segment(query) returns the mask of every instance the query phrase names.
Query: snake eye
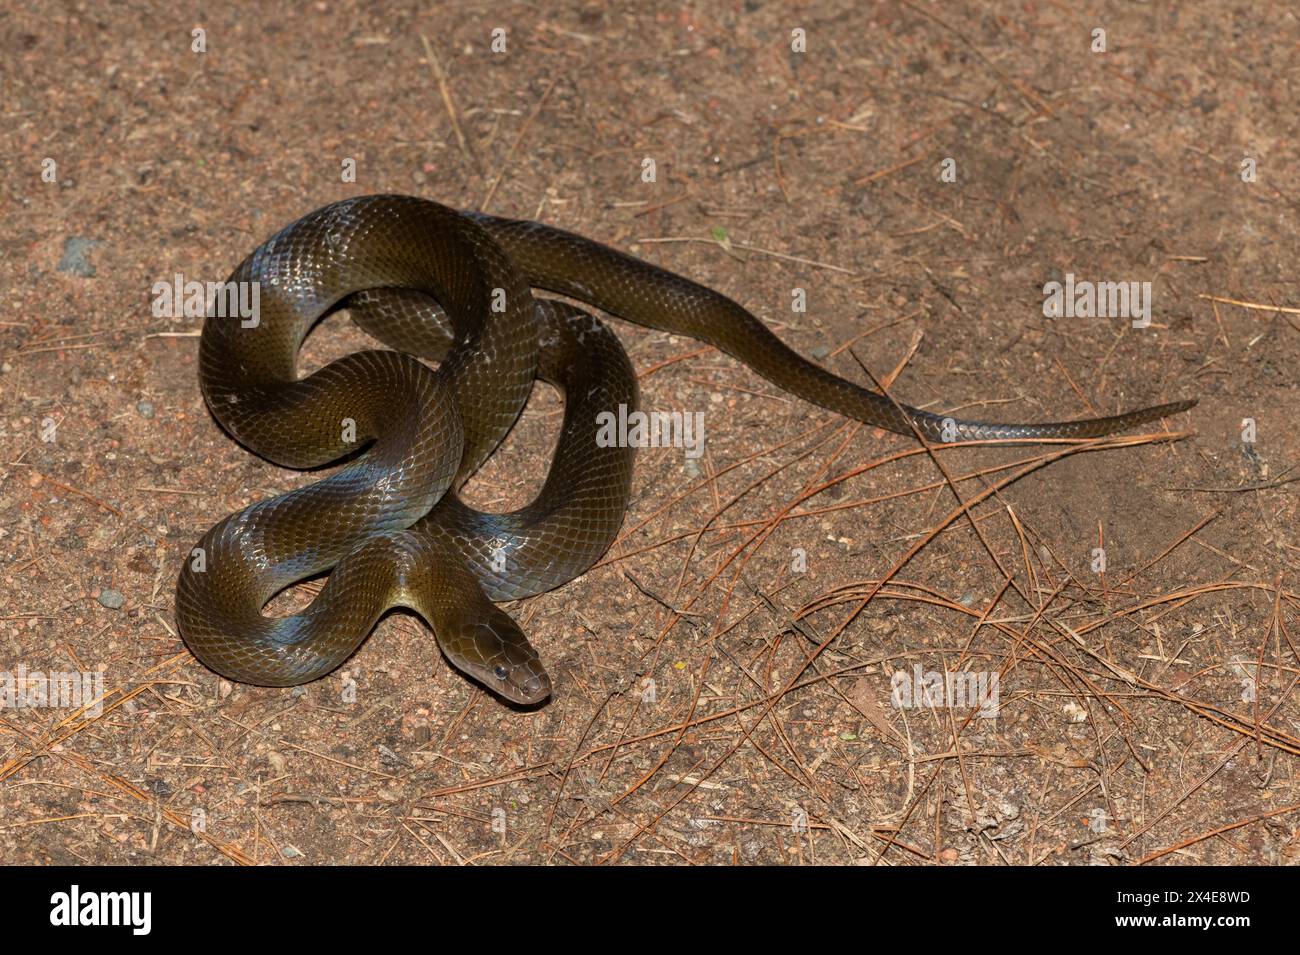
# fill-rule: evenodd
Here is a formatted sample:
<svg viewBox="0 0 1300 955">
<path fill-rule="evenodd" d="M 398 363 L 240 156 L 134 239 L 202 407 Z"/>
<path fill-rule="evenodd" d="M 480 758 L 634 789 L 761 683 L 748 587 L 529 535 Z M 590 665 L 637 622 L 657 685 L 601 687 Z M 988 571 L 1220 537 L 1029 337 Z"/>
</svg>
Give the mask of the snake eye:
<svg viewBox="0 0 1300 955">
<path fill-rule="evenodd" d="M 497 678 L 504 681 L 509 675 L 508 669 L 502 665 L 497 665 L 494 669 L 494 673 Z"/>
</svg>

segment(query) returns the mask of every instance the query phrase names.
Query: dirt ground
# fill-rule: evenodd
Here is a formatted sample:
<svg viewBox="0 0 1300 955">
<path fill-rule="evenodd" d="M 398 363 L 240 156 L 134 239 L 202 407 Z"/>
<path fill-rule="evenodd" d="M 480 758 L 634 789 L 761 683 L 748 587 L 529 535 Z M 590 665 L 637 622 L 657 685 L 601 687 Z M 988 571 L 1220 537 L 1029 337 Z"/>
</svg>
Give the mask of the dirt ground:
<svg viewBox="0 0 1300 955">
<path fill-rule="evenodd" d="M 0 359 L 0 678 L 19 690 L 54 672 L 102 680 L 101 706 L 15 705 L 0 710 L 0 861 L 22 863 L 1147 865 L 1300 863 L 1300 523 L 1297 518 L 1300 291 L 1296 285 L 1298 14 L 1290 3 L 1023 3 L 710 0 L 691 4 L 308 3 L 269 17 L 264 4 L 38 3 L 0 12 L 3 108 Z M 340 672 L 296 690 L 231 685 L 197 663 L 177 636 L 171 608 L 181 561 L 210 525 L 246 504 L 313 479 L 266 463 L 232 442 L 206 410 L 195 379 L 199 321 L 153 314 L 154 282 L 219 280 L 273 231 L 330 200 L 380 191 L 559 224 L 696 278 L 748 306 L 793 347 L 859 383 L 884 377 L 899 400 L 972 418 L 1039 421 L 1092 416 L 1192 396 L 1200 405 L 1140 434 L 1082 444 L 959 447 L 935 452 L 800 403 L 725 356 L 687 340 L 617 322 L 650 409 L 706 412 L 707 454 L 697 462 L 670 448 L 642 450 L 623 538 L 597 568 L 559 590 L 507 607 L 543 654 L 557 690 L 537 709 L 509 707 L 449 668 L 418 617 L 390 614 Z M 520 504 L 538 491 L 559 426 L 560 398 L 540 388 L 515 432 L 472 485 L 472 501 L 493 509 Z M 1149 325 L 1122 315 L 1044 316 L 1045 285 L 1081 281 L 1151 283 Z M 306 343 L 304 369 L 367 342 L 344 318 L 332 318 Z M 914 683 L 948 670 L 997 694 L 926 702 Z"/>
</svg>

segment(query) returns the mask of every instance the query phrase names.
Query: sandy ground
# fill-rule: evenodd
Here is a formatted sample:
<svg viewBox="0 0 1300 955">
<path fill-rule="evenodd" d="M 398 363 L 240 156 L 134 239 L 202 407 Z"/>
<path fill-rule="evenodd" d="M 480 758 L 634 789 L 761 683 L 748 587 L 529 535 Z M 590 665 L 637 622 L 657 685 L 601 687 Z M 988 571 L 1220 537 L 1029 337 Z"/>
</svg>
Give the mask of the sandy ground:
<svg viewBox="0 0 1300 955">
<path fill-rule="evenodd" d="M 269 17 L 265 6 L 144 3 L 35 3 L 0 13 L 3 104 L 0 372 L 0 680 L 28 691 L 50 672 L 83 675 L 101 705 L 85 711 L 26 693 L 0 712 L 0 861 L 34 863 L 402 863 L 1295 864 L 1300 858 L 1300 706 L 1297 386 L 1297 11 L 1287 3 L 1021 3 L 702 2 L 688 5 L 308 3 Z M 790 399 L 737 363 L 688 341 L 618 323 L 650 409 L 706 412 L 707 455 L 691 463 L 675 448 L 642 451 L 624 537 L 600 566 L 567 587 L 509 607 L 541 652 L 557 685 L 553 700 L 534 710 L 510 708 L 448 668 L 418 617 L 390 615 L 339 673 L 294 691 L 230 685 L 195 662 L 176 635 L 171 606 L 180 561 L 208 527 L 242 505 L 310 480 L 255 458 L 219 430 L 196 387 L 197 320 L 153 315 L 154 282 L 221 279 L 270 233 L 320 204 L 369 192 L 398 192 L 562 225 L 689 275 L 743 302 L 794 347 L 858 382 L 894 374 L 892 393 L 924 408 L 1006 421 L 1083 417 L 1193 395 L 1201 404 L 1143 437 L 1078 446 L 964 447 L 936 454 Z M 560 399 L 540 388 L 512 437 L 474 483 L 475 502 L 504 508 L 536 493 L 558 429 Z M 1045 285 L 1074 281 L 1150 283 L 1150 318 L 1043 315 Z M 904 698 L 915 681 L 948 670 L 998 692 L 996 708 Z M 304 368 L 363 345 L 367 338 L 340 317 L 308 340 Z"/>
</svg>

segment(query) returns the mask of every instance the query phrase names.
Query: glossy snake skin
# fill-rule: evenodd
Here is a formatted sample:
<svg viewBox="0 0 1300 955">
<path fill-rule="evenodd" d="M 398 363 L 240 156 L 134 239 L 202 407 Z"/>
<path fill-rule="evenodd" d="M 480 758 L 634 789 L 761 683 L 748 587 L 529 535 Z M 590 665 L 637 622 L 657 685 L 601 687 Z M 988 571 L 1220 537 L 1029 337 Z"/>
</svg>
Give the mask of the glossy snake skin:
<svg viewBox="0 0 1300 955">
<path fill-rule="evenodd" d="M 260 316 L 254 328 L 234 318 L 207 318 L 200 343 L 200 385 L 214 417 L 246 448 L 283 467 L 313 468 L 344 460 L 342 467 L 315 483 L 249 506 L 217 523 L 196 546 L 179 577 L 175 614 L 183 639 L 203 664 L 234 681 L 273 686 L 299 685 L 327 674 L 350 656 L 388 609 L 406 606 L 426 619 L 451 664 L 516 703 L 537 703 L 552 692 L 548 673 L 519 628 L 494 602 L 525 597 L 559 586 L 587 570 L 606 551 L 621 526 L 631 483 L 633 449 L 596 446 L 597 414 L 637 402 L 636 379 L 619 341 L 605 325 L 578 307 L 532 297 L 532 286 L 559 293 L 627 320 L 712 344 L 803 400 L 890 431 L 934 439 L 1098 437 L 1183 411 L 1195 402 L 1183 401 L 1099 419 L 1047 424 L 968 423 L 894 404 L 798 356 L 741 306 L 708 288 L 581 237 L 540 224 L 458 212 L 429 200 L 391 195 L 348 199 L 314 211 L 265 242 L 238 267 L 230 281 L 260 283 Z M 565 415 L 552 467 L 536 500 L 508 515 L 476 512 L 455 492 L 509 432 L 538 377 L 554 384 L 565 395 Z M 358 351 L 300 379 L 296 369 L 298 346 L 319 317 L 343 303 L 361 325 L 393 350 Z M 332 571 L 312 605 L 290 617 L 266 617 L 262 608 L 281 589 L 324 571 Z M 436 371 L 415 357 L 439 360 Z"/>
</svg>

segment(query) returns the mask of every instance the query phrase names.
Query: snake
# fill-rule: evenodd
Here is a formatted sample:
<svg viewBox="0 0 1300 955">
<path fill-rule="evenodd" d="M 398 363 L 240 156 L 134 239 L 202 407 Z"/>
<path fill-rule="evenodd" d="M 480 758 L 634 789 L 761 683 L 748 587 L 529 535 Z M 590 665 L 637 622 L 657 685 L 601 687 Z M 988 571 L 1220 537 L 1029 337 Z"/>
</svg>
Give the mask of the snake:
<svg viewBox="0 0 1300 955">
<path fill-rule="evenodd" d="M 979 423 L 916 409 L 838 375 L 796 353 L 746 308 L 715 290 L 592 240 L 547 224 L 458 210 L 418 196 L 376 195 L 343 199 L 310 212 L 257 247 L 232 273 L 227 286 L 258 289 L 255 321 L 208 312 L 199 338 L 198 377 L 203 398 L 220 427 L 249 451 L 279 466 L 305 470 L 340 465 L 320 480 L 250 504 L 215 524 L 182 561 L 175 602 L 175 618 L 184 643 L 205 666 L 231 681 L 274 688 L 321 679 L 350 658 L 386 613 L 399 608 L 423 617 L 448 663 L 511 704 L 538 705 L 554 692 L 546 667 L 520 627 L 498 604 L 550 591 L 587 572 L 615 541 L 630 501 L 634 448 L 598 439 L 596 423 L 601 412 L 638 407 L 637 377 L 618 338 L 591 310 L 714 346 L 797 398 L 870 426 L 935 442 L 1099 437 L 1180 413 L 1196 403 L 1183 400 L 1092 419 L 1030 424 Z M 511 430 L 538 379 L 555 387 L 565 399 L 560 432 L 542 488 L 527 505 L 506 513 L 484 512 L 464 502 L 459 491 Z M 305 376 L 298 373 L 299 346 L 324 315 L 342 309 L 383 346 L 350 353 Z M 327 573 L 324 584 L 306 608 L 288 615 L 270 616 L 266 605 L 287 587 Z"/>
</svg>

